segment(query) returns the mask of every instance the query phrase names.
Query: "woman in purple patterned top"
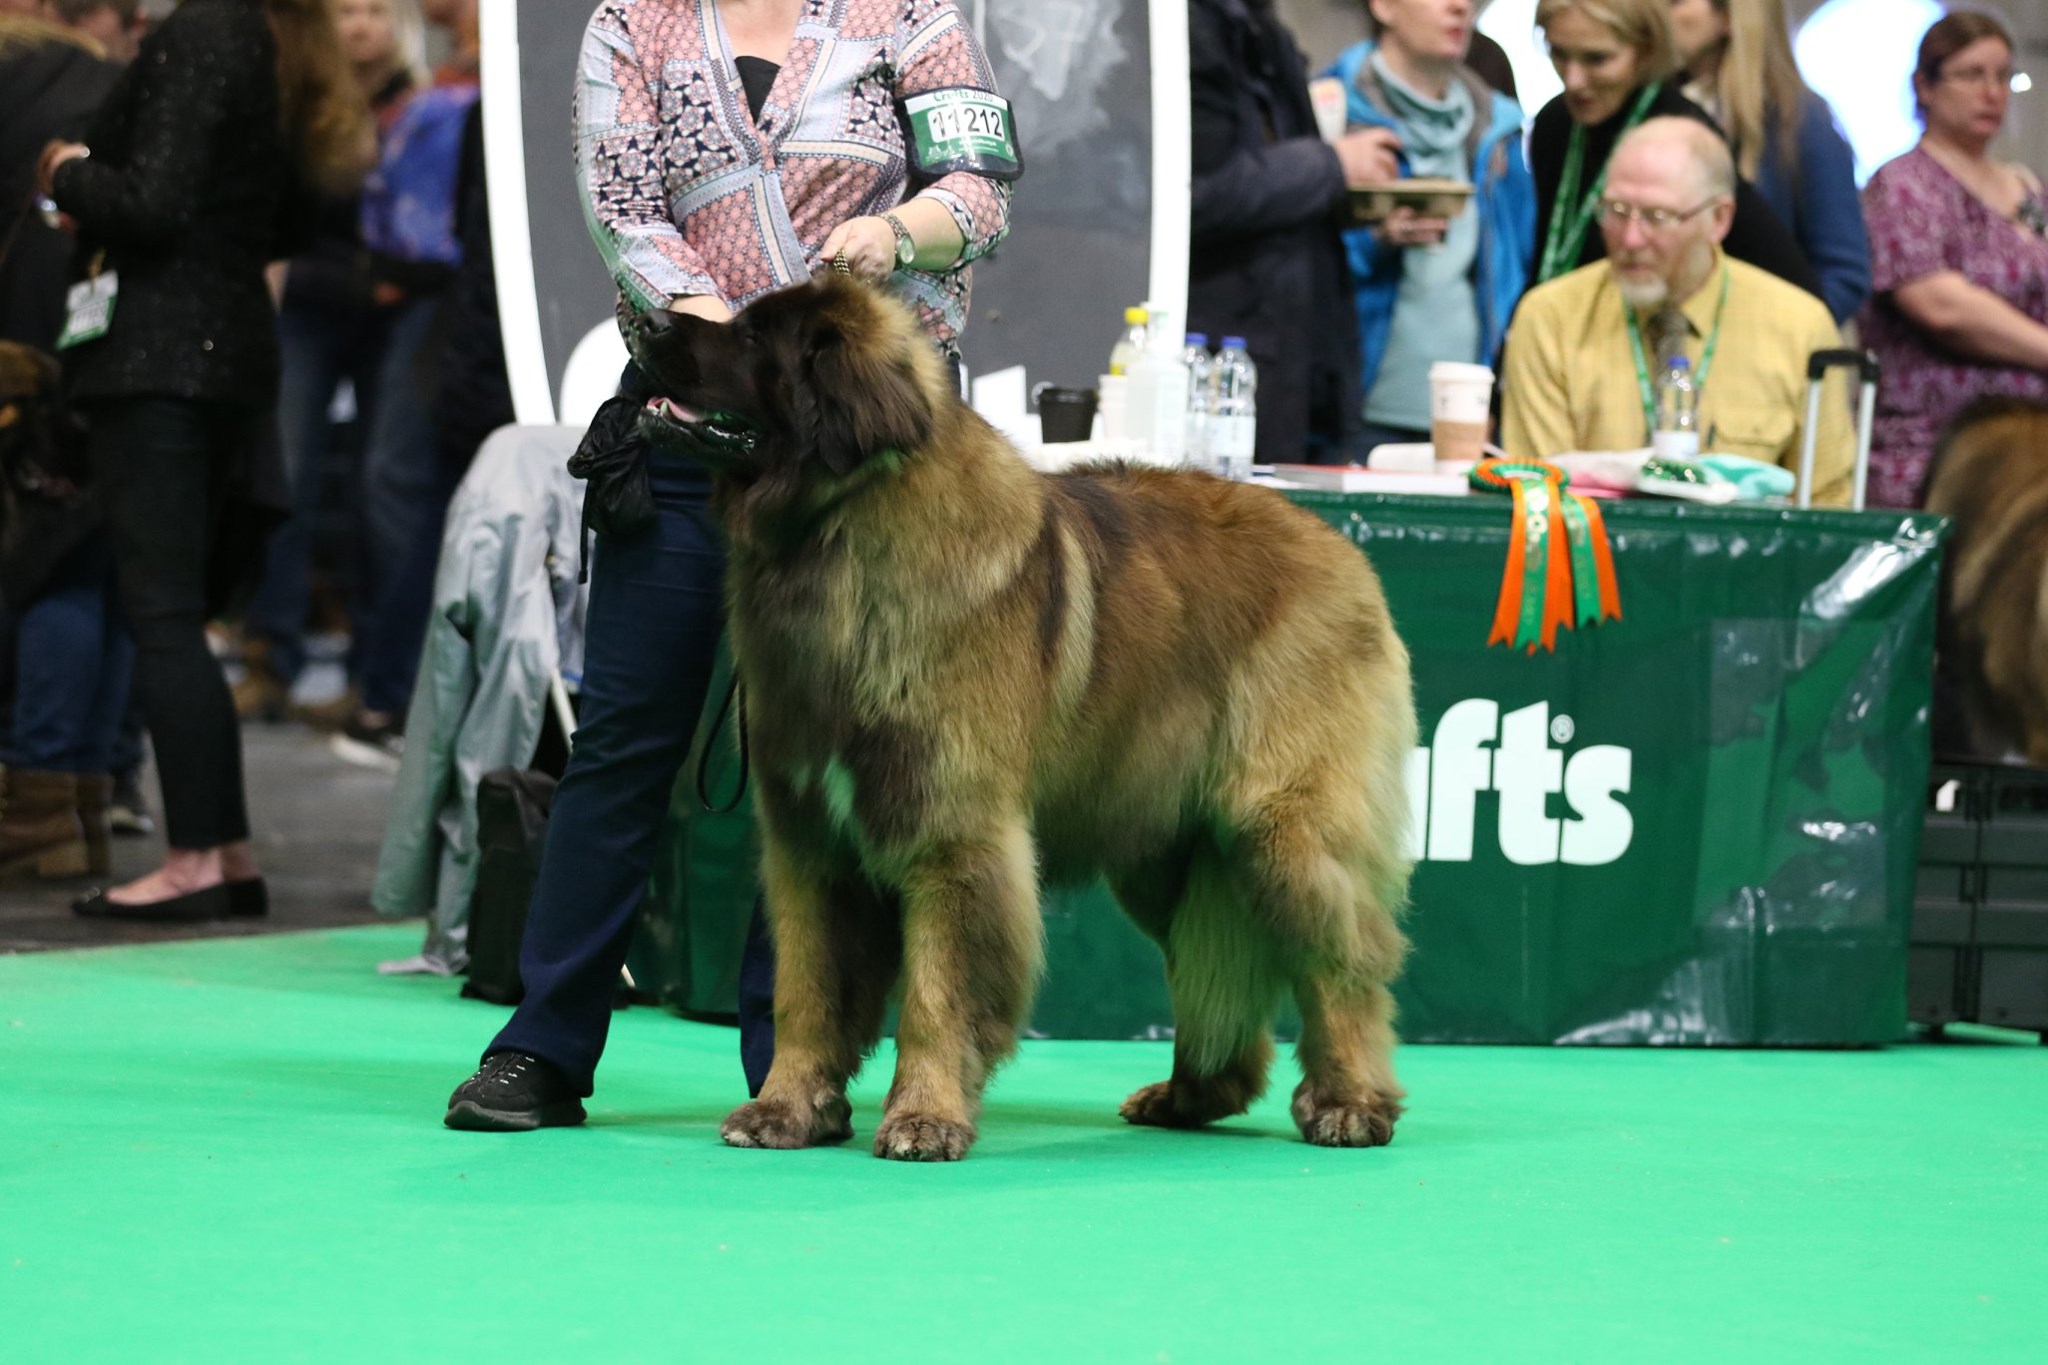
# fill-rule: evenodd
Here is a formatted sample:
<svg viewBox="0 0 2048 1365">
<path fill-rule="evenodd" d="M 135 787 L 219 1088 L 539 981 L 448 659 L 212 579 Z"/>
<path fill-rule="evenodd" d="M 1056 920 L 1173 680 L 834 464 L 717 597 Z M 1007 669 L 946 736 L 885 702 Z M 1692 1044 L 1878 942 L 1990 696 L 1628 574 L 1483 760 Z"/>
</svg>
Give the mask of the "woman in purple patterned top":
<svg viewBox="0 0 2048 1365">
<path fill-rule="evenodd" d="M 1871 457 L 1870 503 L 1896 507 L 1920 506 L 1925 471 L 1941 427 L 1975 398 L 1990 395 L 2048 398 L 2048 198 L 2031 172 L 1990 159 L 1986 149 L 2005 119 L 2012 73 L 2012 43 L 2001 23 L 1989 15 L 1957 11 L 1934 23 L 1923 40 L 1913 80 L 1926 132 L 1915 149 L 1879 168 L 1862 194 L 1870 234 L 1874 293 L 1859 316 L 1861 338 L 1882 364 Z"/>
<path fill-rule="evenodd" d="M 914 308 L 937 347 L 953 356 L 968 311 L 969 265 L 1006 235 L 1014 157 L 905 133 L 928 97 L 977 113 L 977 133 L 1008 121 L 983 50 L 951 0 L 604 0 L 587 26 L 576 97 L 577 162 L 593 237 L 620 291 L 621 317 L 663 308 L 725 322 L 754 300 L 832 266 L 894 292 Z M 647 463 L 652 525 L 619 530 L 600 524 L 586 624 L 585 670 L 574 749 L 554 801 L 519 958 L 525 997 L 474 1075 L 452 1094 L 444 1122 L 457 1129 L 503 1131 L 581 1123 L 672 789 L 697 727 L 723 626 L 723 548 L 702 470 L 634 448 L 633 420 L 651 392 L 630 366 L 617 397 L 600 411 L 586 442 Z M 773 956 L 758 907 L 739 968 L 742 1067 L 755 1094 L 772 1059 Z"/>
</svg>

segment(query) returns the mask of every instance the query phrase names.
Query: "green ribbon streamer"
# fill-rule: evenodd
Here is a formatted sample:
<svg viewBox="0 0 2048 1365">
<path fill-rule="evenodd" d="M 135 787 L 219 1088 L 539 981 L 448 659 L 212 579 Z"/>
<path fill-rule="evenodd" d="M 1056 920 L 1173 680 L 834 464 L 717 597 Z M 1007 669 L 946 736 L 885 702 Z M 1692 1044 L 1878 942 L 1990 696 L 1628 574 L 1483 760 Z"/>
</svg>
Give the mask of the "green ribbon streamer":
<svg viewBox="0 0 2048 1365">
<path fill-rule="evenodd" d="M 1562 505 L 1567 534 L 1572 572 L 1576 624 L 1583 627 L 1600 620 L 1600 605 L 1597 564 L 1591 537 L 1591 528 L 1584 509 L 1577 498 L 1565 495 Z"/>
<path fill-rule="evenodd" d="M 1525 541 L 1524 576 L 1516 638 L 1511 649 L 1532 648 L 1540 642 L 1542 621 L 1546 595 L 1548 535 L 1549 531 L 1549 499 L 1555 494 L 1545 482 L 1529 480 L 1524 489 L 1522 533 Z"/>
</svg>

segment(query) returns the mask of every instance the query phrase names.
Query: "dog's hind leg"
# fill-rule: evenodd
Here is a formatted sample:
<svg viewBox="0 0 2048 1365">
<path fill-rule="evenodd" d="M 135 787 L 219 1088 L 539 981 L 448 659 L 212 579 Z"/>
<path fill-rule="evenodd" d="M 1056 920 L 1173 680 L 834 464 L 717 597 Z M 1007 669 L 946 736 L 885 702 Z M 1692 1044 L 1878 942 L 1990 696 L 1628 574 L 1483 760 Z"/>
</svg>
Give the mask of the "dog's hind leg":
<svg viewBox="0 0 2048 1365">
<path fill-rule="evenodd" d="M 1175 1017 L 1174 1063 L 1171 1078 L 1142 1087 L 1123 1102 L 1120 1115 L 1133 1124 L 1191 1128 L 1244 1112 L 1264 1091 L 1273 1051 L 1271 1022 L 1285 978 L 1272 939 L 1243 913 L 1239 893 L 1214 846 L 1205 840 L 1192 855 L 1180 880 L 1180 897 L 1159 938 L 1166 955 Z M 1118 880 L 1118 897 L 1137 918 L 1150 889 Z"/>
<path fill-rule="evenodd" d="M 905 966 L 903 997 L 897 1031 L 897 1071 L 873 1148 L 877 1157 L 920 1161 L 961 1159 L 973 1141 L 982 1091 L 991 1072 L 1012 1053 L 1028 1012 L 1043 952 L 1033 848 L 1020 822 L 985 840 L 950 844 L 921 859 L 901 880 Z"/>
<path fill-rule="evenodd" d="M 1390 1141 L 1403 1096 L 1395 1077 L 1392 983 L 1407 949 L 1395 915 L 1405 897 L 1408 864 L 1399 847 L 1400 819 L 1373 821 L 1363 800 L 1296 787 L 1262 801 L 1241 821 L 1234 855 L 1256 922 L 1272 931 L 1287 962 L 1303 1024 L 1297 1050 L 1304 1077 L 1293 1098 L 1292 1115 L 1307 1141 L 1324 1146 L 1377 1146 Z"/>
<path fill-rule="evenodd" d="M 759 1098 L 733 1111 L 720 1128 L 726 1143 L 741 1147 L 793 1148 L 840 1142 L 853 1135 L 846 1085 L 879 1035 L 900 963 L 900 923 L 890 902 L 862 884 L 831 887 L 795 869 L 771 840 L 763 854 L 764 887 L 777 950 L 775 1058 Z"/>
</svg>

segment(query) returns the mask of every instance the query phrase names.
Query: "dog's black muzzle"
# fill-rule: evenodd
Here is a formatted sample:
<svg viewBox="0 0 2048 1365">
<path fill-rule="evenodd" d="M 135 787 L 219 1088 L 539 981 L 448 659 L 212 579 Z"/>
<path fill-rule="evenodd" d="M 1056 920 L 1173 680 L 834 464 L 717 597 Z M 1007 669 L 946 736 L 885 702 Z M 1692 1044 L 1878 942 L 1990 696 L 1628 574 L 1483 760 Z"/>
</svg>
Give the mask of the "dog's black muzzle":
<svg viewBox="0 0 2048 1365">
<path fill-rule="evenodd" d="M 689 392 L 700 378 L 687 333 L 692 326 L 716 326 L 698 319 L 686 321 L 663 309 L 635 316 L 624 329 L 628 350 L 652 394 L 639 413 L 636 429 L 652 448 L 699 463 L 714 473 L 742 468 L 751 461 L 760 433 L 754 422 L 724 410 L 702 411 L 671 395 Z"/>
</svg>

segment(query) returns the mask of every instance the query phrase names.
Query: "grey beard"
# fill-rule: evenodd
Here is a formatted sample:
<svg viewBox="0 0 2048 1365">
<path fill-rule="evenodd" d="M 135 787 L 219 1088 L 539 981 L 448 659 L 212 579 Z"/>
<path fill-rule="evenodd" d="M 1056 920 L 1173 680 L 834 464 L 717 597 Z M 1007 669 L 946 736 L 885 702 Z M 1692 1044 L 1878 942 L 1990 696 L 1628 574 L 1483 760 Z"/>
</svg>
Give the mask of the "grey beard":
<svg viewBox="0 0 2048 1365">
<path fill-rule="evenodd" d="M 1637 312 L 1648 313 L 1662 306 L 1669 296 L 1669 285 L 1661 278 L 1637 282 L 1618 276 L 1616 281 L 1618 289 L 1625 303 Z"/>
</svg>

